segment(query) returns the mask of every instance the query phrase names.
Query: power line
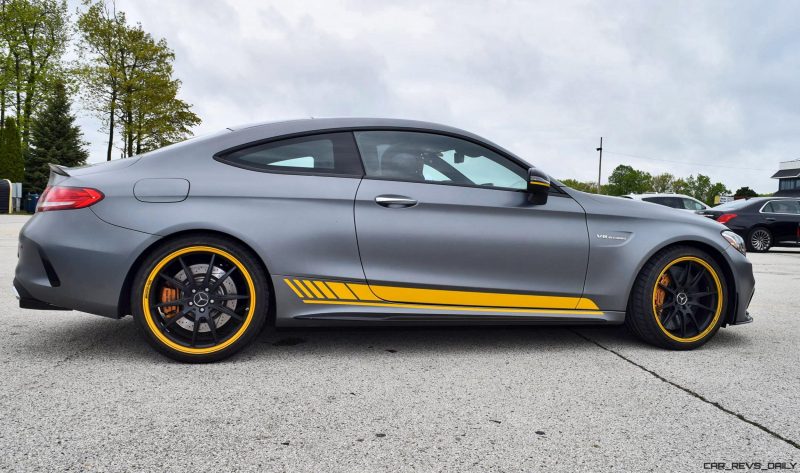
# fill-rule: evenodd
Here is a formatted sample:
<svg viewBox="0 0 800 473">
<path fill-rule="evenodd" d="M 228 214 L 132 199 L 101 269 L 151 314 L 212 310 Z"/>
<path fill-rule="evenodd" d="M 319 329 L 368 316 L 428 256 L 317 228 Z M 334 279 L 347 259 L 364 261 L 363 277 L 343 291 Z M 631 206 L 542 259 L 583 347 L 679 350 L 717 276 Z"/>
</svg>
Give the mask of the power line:
<svg viewBox="0 0 800 473">
<path fill-rule="evenodd" d="M 675 164 L 680 164 L 690 166 L 697 166 L 721 168 L 760 171 L 774 171 L 774 169 L 758 168 L 736 166 L 694 163 L 670 160 L 659 158 L 648 157 L 637 155 L 609 151 L 605 151 L 606 154 L 616 155 L 630 157 L 646 160 L 663 162 Z"/>
</svg>

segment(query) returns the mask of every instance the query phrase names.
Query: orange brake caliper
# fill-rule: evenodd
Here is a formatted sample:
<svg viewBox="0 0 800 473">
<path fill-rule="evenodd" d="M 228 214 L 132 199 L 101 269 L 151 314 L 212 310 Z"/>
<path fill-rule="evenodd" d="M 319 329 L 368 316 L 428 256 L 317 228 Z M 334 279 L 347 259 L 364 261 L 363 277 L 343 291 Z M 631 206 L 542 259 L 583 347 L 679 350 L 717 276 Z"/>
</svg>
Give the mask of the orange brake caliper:
<svg viewBox="0 0 800 473">
<path fill-rule="evenodd" d="M 163 287 L 161 291 L 161 295 L 160 302 L 167 302 L 175 300 L 178 298 L 178 290 L 173 288 L 167 287 Z M 170 318 L 177 314 L 178 310 L 178 306 L 164 306 L 161 308 L 164 315 L 168 318 Z"/>
<path fill-rule="evenodd" d="M 655 294 L 655 305 L 659 314 L 660 315 L 663 304 L 666 297 L 666 291 L 660 286 L 666 286 L 668 287 L 671 282 L 669 275 L 665 273 L 661 277 L 657 283 L 657 288 Z"/>
</svg>

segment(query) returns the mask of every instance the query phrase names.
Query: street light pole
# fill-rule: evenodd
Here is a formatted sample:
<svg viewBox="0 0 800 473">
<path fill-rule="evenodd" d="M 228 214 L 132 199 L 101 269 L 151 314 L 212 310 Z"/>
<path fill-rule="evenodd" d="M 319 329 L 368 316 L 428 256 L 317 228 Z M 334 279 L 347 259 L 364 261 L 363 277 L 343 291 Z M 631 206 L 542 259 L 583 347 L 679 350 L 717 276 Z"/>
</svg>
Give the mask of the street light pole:
<svg viewBox="0 0 800 473">
<path fill-rule="evenodd" d="M 595 149 L 600 152 L 599 153 L 598 177 L 597 182 L 597 193 L 601 195 L 601 181 L 602 163 L 603 141 L 603 137 L 601 137 L 600 140 L 600 147 Z"/>
</svg>

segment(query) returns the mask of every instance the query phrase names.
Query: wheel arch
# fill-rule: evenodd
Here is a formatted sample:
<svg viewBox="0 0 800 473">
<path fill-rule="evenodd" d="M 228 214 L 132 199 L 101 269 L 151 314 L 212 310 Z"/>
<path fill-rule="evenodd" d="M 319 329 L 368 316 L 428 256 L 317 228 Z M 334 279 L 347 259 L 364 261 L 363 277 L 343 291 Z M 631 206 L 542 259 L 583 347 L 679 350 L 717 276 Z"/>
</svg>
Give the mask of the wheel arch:
<svg viewBox="0 0 800 473">
<path fill-rule="evenodd" d="M 636 271 L 636 275 L 633 280 L 628 289 L 628 303 L 632 296 L 633 286 L 643 270 L 646 263 L 652 259 L 655 255 L 664 250 L 680 246 L 689 246 L 700 250 L 710 255 L 722 270 L 728 292 L 728 303 L 726 306 L 722 325 L 723 327 L 734 321 L 737 305 L 738 307 L 738 293 L 735 280 L 731 266 L 721 251 L 712 245 L 701 241 L 693 240 L 680 240 L 667 243 L 655 249 L 647 257 L 643 259 Z"/>
<path fill-rule="evenodd" d="M 146 258 L 157 248 L 167 242 L 180 238 L 193 235 L 210 235 L 229 240 L 241 246 L 252 254 L 267 276 L 267 283 L 269 287 L 270 306 L 268 316 L 267 324 L 274 324 L 276 303 L 275 292 L 267 264 L 253 246 L 231 234 L 217 230 L 205 229 L 189 229 L 175 232 L 164 236 L 141 251 L 129 269 L 125 277 L 120 293 L 118 305 L 118 318 L 131 314 L 131 293 L 135 275 Z"/>
</svg>

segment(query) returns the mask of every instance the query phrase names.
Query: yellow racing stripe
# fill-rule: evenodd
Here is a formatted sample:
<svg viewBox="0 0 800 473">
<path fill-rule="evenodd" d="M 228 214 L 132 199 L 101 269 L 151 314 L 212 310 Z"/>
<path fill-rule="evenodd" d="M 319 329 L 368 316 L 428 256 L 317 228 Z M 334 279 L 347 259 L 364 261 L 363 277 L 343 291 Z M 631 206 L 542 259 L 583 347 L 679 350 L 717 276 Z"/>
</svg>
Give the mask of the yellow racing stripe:
<svg viewBox="0 0 800 473">
<path fill-rule="evenodd" d="M 303 294 L 298 290 L 288 278 L 285 278 L 284 281 L 296 295 L 300 298 L 304 298 Z"/>
<path fill-rule="evenodd" d="M 370 285 L 372 292 L 382 300 L 404 303 L 468 306 L 543 309 L 577 309 L 598 309 L 596 305 L 589 300 L 578 297 L 532 295 L 448 290 L 415 288 L 377 285 Z"/>
<path fill-rule="evenodd" d="M 324 298 L 323 294 L 317 289 L 311 281 L 307 280 L 303 280 L 308 289 L 312 292 L 314 296 L 320 299 Z"/>
<path fill-rule="evenodd" d="M 359 300 L 374 301 L 380 301 L 381 299 L 375 295 L 368 285 L 364 284 L 358 284 L 348 283 L 347 285 L 350 290 L 356 295 Z"/>
<path fill-rule="evenodd" d="M 339 299 L 352 300 L 356 300 L 357 298 L 354 293 L 347 288 L 346 284 L 339 282 L 327 282 L 327 286 L 332 290 Z"/>
<path fill-rule="evenodd" d="M 455 306 L 428 304 L 412 304 L 381 302 L 374 302 L 318 300 L 304 300 L 303 302 L 307 304 L 338 305 L 379 307 L 421 309 L 435 310 L 454 311 L 488 312 L 529 313 L 533 313 L 589 315 L 602 315 L 604 312 L 597 310 L 578 310 L 556 309 L 495 308 L 485 307 Z"/>
<path fill-rule="evenodd" d="M 320 281 L 314 281 L 314 283 L 327 299 L 337 299 L 337 298 L 333 292 L 328 288 L 324 282 Z"/>
<path fill-rule="evenodd" d="M 309 292 L 300 280 L 296 279 L 292 280 L 296 286 L 307 296 L 305 297 L 314 298 L 313 294 Z"/>
</svg>

